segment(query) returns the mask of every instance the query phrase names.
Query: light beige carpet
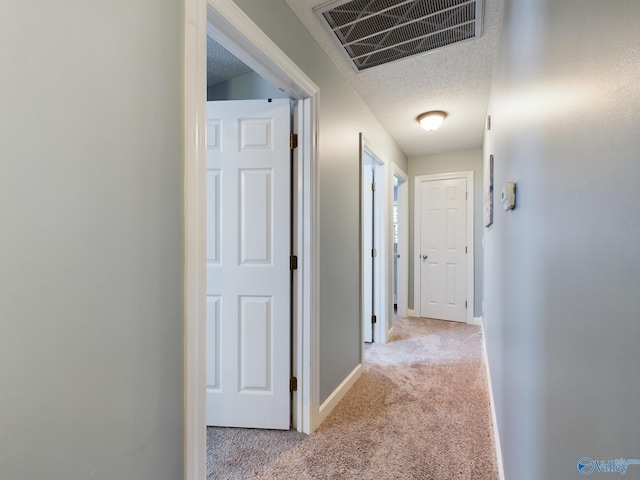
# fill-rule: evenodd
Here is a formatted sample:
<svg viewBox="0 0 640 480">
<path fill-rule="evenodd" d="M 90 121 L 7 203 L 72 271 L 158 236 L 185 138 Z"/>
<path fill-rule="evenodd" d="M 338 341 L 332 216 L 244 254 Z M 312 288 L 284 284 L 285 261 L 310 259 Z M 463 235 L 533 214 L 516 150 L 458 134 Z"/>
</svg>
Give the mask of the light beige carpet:
<svg viewBox="0 0 640 480">
<path fill-rule="evenodd" d="M 495 457 L 480 328 L 463 324 L 423 319 L 408 319 L 396 318 L 394 322 L 394 337 L 388 345 L 374 344 L 366 345 L 364 373 L 316 432 L 309 436 L 291 432 L 270 432 L 229 429 L 209 429 L 208 479 L 373 479 L 494 480 L 498 478 Z"/>
</svg>

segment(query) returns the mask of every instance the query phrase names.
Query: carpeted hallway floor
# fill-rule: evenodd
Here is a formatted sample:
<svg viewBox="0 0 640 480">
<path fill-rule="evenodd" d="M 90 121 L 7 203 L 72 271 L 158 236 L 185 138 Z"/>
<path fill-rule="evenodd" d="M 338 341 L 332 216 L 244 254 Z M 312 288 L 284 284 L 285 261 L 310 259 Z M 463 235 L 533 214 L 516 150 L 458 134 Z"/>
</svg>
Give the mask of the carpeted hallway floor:
<svg viewBox="0 0 640 480">
<path fill-rule="evenodd" d="M 394 337 L 387 345 L 373 344 L 365 346 L 364 373 L 316 432 L 309 436 L 295 432 L 280 432 L 236 429 L 208 428 L 208 479 L 371 479 L 494 480 L 498 479 L 480 328 L 459 323 L 413 318 L 406 319 L 395 317 L 394 322 Z"/>
</svg>

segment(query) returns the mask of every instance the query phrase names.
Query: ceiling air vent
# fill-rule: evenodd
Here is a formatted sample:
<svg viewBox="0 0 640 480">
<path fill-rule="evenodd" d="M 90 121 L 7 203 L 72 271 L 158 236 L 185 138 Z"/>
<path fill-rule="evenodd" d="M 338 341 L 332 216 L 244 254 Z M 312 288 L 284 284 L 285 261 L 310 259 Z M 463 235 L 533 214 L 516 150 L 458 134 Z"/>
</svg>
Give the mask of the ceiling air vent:
<svg viewBox="0 0 640 480">
<path fill-rule="evenodd" d="M 345 1 L 339 0 L 317 7 L 316 11 L 337 39 L 357 71 L 361 71 L 463 41 L 479 37 L 482 29 L 483 0 L 357 0 Z"/>
</svg>

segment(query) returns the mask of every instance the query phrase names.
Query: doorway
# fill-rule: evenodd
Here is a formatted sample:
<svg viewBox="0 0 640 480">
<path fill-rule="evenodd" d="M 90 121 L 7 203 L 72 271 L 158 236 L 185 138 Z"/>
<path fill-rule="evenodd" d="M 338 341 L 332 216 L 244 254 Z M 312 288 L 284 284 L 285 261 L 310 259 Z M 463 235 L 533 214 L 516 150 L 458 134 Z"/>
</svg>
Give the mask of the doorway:
<svg viewBox="0 0 640 480">
<path fill-rule="evenodd" d="M 386 343 L 389 320 L 392 298 L 391 284 L 388 280 L 389 233 L 390 225 L 388 218 L 388 197 L 387 164 L 374 147 L 361 133 L 360 137 L 361 153 L 361 286 L 362 338 L 365 343 L 377 342 Z"/>
<path fill-rule="evenodd" d="M 397 312 L 398 302 L 398 280 L 399 240 L 399 236 L 398 232 L 399 228 L 398 221 L 398 194 L 399 184 L 398 179 L 394 174 L 393 185 L 393 211 L 392 215 L 393 235 L 393 290 L 393 295 L 394 313 Z"/>
<path fill-rule="evenodd" d="M 395 246 L 395 257 L 393 258 L 394 268 L 394 277 L 396 314 L 401 317 L 406 317 L 408 314 L 408 296 L 409 248 L 408 244 L 409 236 L 409 184 L 407 174 L 394 164 L 393 167 L 394 201 L 394 222 L 393 239 Z M 393 327 L 389 328 L 389 335 Z"/>
<path fill-rule="evenodd" d="M 293 129 L 299 135 L 295 157 L 297 167 L 294 180 L 298 187 L 294 196 L 294 251 L 298 258 L 298 268 L 293 288 L 293 357 L 292 374 L 298 378 L 297 391 L 293 392 L 293 422 L 297 430 L 310 434 L 316 428 L 319 408 L 318 363 L 318 233 L 317 110 L 319 89 L 232 1 L 187 0 L 185 20 L 185 290 L 185 478 L 204 479 L 206 474 L 206 300 L 206 158 L 205 133 L 206 37 L 207 33 L 261 76 L 297 101 Z"/>
</svg>

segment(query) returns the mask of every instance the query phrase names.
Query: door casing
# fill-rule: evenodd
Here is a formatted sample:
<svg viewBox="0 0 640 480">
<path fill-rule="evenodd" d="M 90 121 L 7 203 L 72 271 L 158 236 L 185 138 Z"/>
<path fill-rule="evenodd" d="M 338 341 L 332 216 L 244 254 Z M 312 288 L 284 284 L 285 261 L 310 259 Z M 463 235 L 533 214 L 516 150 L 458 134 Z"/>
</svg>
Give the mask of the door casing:
<svg viewBox="0 0 640 480">
<path fill-rule="evenodd" d="M 294 197 L 295 213 L 292 227 L 295 233 L 294 252 L 298 257 L 298 269 L 294 285 L 293 326 L 294 330 L 292 374 L 298 377 L 298 390 L 293 395 L 294 424 L 299 431 L 310 433 L 316 428 L 319 420 L 319 404 L 318 247 L 318 221 L 319 217 L 317 155 L 318 109 L 319 88 L 249 18 L 232 0 L 185 0 L 185 217 L 185 384 L 184 478 L 202 480 L 206 479 L 206 304 L 205 248 L 206 242 L 206 156 L 205 137 L 206 113 L 206 35 L 210 35 L 260 75 L 296 100 L 294 131 L 299 137 L 295 157 L 298 166 L 294 180 L 298 187 Z"/>
</svg>

